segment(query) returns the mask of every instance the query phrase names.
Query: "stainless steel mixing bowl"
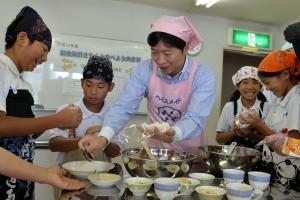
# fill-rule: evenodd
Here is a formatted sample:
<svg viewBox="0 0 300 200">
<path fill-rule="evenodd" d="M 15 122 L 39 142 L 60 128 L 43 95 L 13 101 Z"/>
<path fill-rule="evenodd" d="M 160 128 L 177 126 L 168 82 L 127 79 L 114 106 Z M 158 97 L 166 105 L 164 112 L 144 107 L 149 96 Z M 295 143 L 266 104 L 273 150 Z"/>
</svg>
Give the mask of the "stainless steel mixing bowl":
<svg viewBox="0 0 300 200">
<path fill-rule="evenodd" d="M 178 177 L 186 175 L 189 171 L 191 167 L 191 161 L 197 157 L 193 154 L 188 152 L 182 152 L 170 149 L 150 149 L 152 153 L 158 160 L 150 160 L 143 149 L 135 148 L 130 148 L 122 151 L 122 156 L 124 164 L 129 174 L 133 176 L 146 177 L 152 178 L 161 177 Z"/>
<path fill-rule="evenodd" d="M 245 171 L 249 170 L 250 167 L 259 160 L 260 156 L 260 152 L 256 150 L 250 148 L 240 147 L 235 147 L 234 151 L 230 154 L 227 153 L 230 145 L 220 145 L 212 146 L 214 145 L 210 145 L 208 146 L 203 146 L 199 147 L 199 156 L 203 158 L 204 162 L 207 164 L 209 172 L 216 175 L 222 175 L 222 169 L 240 169 Z"/>
</svg>

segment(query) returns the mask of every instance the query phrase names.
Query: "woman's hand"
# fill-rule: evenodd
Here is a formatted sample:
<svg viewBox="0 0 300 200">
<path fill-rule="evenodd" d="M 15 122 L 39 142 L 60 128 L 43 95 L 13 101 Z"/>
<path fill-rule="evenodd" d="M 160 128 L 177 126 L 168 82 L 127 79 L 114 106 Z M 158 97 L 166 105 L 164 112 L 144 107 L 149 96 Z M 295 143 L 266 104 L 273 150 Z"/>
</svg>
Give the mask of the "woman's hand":
<svg viewBox="0 0 300 200">
<path fill-rule="evenodd" d="M 158 128 L 154 128 L 153 135 L 150 137 L 158 140 L 160 140 L 166 143 L 170 143 L 173 142 L 174 137 L 175 133 L 174 129 L 170 128 L 166 131 L 164 132 L 160 132 Z"/>
<path fill-rule="evenodd" d="M 153 127 L 147 128 L 149 127 L 141 125 L 137 127 L 140 132 L 146 136 L 152 138 L 162 141 L 166 143 L 171 143 L 173 141 L 175 133 L 174 129 L 170 128 L 165 131 L 166 132 L 161 132 L 157 127 Z"/>
<path fill-rule="evenodd" d="M 86 150 L 93 155 L 96 155 L 97 150 L 101 150 L 107 145 L 108 141 L 105 137 L 101 136 L 89 135 L 85 135 L 78 143 L 80 149 L 83 150 L 87 149 Z"/>
</svg>

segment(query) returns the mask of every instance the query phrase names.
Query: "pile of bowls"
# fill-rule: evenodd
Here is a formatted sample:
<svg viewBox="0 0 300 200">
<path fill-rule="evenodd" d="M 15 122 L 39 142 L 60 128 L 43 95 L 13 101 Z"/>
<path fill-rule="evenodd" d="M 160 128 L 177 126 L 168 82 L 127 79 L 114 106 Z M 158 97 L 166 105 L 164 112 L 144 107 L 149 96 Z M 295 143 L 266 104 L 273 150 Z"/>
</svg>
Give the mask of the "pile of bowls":
<svg viewBox="0 0 300 200">
<path fill-rule="evenodd" d="M 254 163 L 258 161 L 260 157 L 260 152 L 256 150 L 250 148 L 240 147 L 235 147 L 232 153 L 230 154 L 227 153 L 230 145 L 211 145 L 207 146 L 203 146 L 199 147 L 199 156 L 203 158 L 208 167 L 209 172 L 216 175 L 222 175 L 222 170 L 225 169 L 240 169 L 246 171 L 248 171 Z"/>
<path fill-rule="evenodd" d="M 159 177 L 179 177 L 187 175 L 191 167 L 191 161 L 197 157 L 193 154 L 188 152 L 182 152 L 171 149 L 150 149 L 152 154 L 156 157 L 156 160 L 150 160 L 147 155 L 142 148 L 130 148 L 122 151 L 122 156 L 125 167 L 130 175 L 135 177 L 135 176 L 152 178 L 153 179 Z"/>
</svg>

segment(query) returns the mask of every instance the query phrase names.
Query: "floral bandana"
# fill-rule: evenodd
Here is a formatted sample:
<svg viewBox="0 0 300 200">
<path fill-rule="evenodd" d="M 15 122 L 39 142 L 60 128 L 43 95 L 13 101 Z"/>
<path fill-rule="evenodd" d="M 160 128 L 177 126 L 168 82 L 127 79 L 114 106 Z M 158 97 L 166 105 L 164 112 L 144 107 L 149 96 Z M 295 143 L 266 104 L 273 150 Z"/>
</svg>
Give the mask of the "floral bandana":
<svg viewBox="0 0 300 200">
<path fill-rule="evenodd" d="M 102 57 L 95 55 L 94 55 L 90 57 L 86 66 L 84 67 L 83 72 L 83 79 L 93 79 L 100 80 L 104 81 L 108 83 L 111 83 L 113 79 L 113 74 L 112 63 L 108 58 Z"/>
<path fill-rule="evenodd" d="M 8 43 L 12 41 L 15 41 L 18 33 L 23 31 L 27 33 L 29 38 L 36 40 L 44 44 L 48 47 L 48 51 L 51 51 L 52 39 L 51 33 L 49 29 L 46 25 L 41 17 L 35 10 L 28 6 L 25 6 L 19 13 L 10 25 L 8 26 L 5 38 L 6 43 Z"/>
<path fill-rule="evenodd" d="M 248 66 L 243 66 L 245 67 L 241 67 L 232 77 L 232 80 L 234 85 L 237 86 L 242 80 L 250 78 L 254 79 L 258 81 L 260 81 L 257 74 L 257 69 L 256 67 Z"/>
</svg>

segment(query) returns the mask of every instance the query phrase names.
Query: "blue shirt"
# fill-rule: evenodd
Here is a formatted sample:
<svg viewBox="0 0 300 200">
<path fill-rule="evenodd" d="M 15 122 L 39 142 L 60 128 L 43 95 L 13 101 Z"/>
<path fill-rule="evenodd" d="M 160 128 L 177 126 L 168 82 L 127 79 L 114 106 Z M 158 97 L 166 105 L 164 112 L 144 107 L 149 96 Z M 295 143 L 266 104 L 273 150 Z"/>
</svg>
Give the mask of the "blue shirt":
<svg viewBox="0 0 300 200">
<path fill-rule="evenodd" d="M 199 64 L 195 74 L 192 86 L 192 95 L 186 112 L 182 116 L 180 120 L 176 122 L 172 128 L 175 130 L 175 134 L 174 141 L 192 138 L 201 132 L 202 132 L 205 126 L 207 118 L 210 113 L 215 100 L 216 92 L 215 79 L 213 73 L 205 66 Z M 137 112 L 141 101 L 147 93 L 149 83 L 152 71 L 152 60 L 145 60 L 138 64 L 130 75 L 118 99 L 107 114 L 105 116 L 102 131 L 98 134 L 105 137 L 109 140 L 124 127 L 131 116 Z M 192 58 L 187 55 L 183 70 L 173 77 L 164 74 L 158 69 L 157 76 L 163 81 L 170 84 L 175 84 L 188 79 L 190 71 L 192 67 Z"/>
</svg>

